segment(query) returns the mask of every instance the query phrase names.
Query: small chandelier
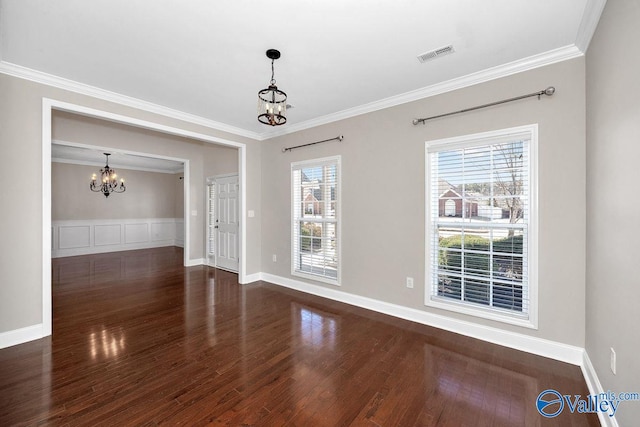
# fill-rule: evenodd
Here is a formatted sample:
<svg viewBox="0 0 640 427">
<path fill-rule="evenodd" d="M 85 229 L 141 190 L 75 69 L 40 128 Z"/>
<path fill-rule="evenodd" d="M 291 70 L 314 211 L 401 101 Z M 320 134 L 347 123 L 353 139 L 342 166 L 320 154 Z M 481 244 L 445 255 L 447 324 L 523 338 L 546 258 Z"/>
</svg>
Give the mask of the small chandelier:
<svg viewBox="0 0 640 427">
<path fill-rule="evenodd" d="M 271 59 L 271 67 L 272 73 L 269 87 L 258 92 L 258 119 L 261 123 L 273 126 L 278 126 L 286 123 L 286 103 L 287 97 L 286 93 L 278 89 L 274 77 L 274 60 L 280 58 L 281 55 L 279 51 L 274 49 L 270 49 L 266 51 L 266 56 Z"/>
<path fill-rule="evenodd" d="M 120 180 L 120 184 L 118 185 L 117 175 L 114 169 L 110 168 L 108 164 L 108 157 L 111 153 L 103 153 L 106 157 L 106 164 L 104 168 L 100 170 L 101 176 L 101 183 L 97 184 L 97 175 L 93 174 L 91 179 L 90 186 L 91 191 L 103 193 L 106 198 L 112 193 L 122 193 L 126 190 L 124 182 L 124 178 Z"/>
</svg>

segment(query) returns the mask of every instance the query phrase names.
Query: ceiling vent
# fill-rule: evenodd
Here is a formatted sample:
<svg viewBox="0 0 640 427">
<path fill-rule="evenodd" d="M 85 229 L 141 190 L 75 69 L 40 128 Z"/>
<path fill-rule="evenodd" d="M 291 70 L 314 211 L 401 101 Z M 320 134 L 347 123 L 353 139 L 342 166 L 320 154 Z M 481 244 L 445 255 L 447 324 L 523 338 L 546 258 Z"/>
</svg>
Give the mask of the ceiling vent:
<svg viewBox="0 0 640 427">
<path fill-rule="evenodd" d="M 452 44 L 448 46 L 442 47 L 422 54 L 417 57 L 420 63 L 423 63 L 436 58 L 450 54 L 455 52 Z"/>
</svg>

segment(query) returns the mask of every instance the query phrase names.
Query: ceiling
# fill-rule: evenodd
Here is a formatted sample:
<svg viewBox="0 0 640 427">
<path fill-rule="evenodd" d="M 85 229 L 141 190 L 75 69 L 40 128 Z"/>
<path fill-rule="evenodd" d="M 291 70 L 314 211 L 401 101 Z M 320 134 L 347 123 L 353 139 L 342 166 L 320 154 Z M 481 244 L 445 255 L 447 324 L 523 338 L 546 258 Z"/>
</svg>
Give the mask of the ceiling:
<svg viewBox="0 0 640 427">
<path fill-rule="evenodd" d="M 189 118 L 221 130 L 261 139 L 355 115 L 581 55 L 588 45 L 606 0 L 393 0 L 281 0 L 277 2 L 188 0 L 0 0 L 0 72 L 13 74 L 168 115 Z M 271 69 L 265 51 L 270 48 L 280 49 L 282 57 L 274 63 L 277 86 L 289 94 L 288 124 L 275 128 L 260 124 L 256 119 L 257 91 L 269 85 Z M 417 55 L 452 44 L 455 52 L 421 64 Z"/>
<path fill-rule="evenodd" d="M 118 169 L 129 169 L 163 173 L 179 173 L 183 172 L 183 163 L 171 160 L 142 156 L 109 150 L 109 166 Z M 106 164 L 105 150 L 98 148 L 82 147 L 70 145 L 64 145 L 56 143 L 52 143 L 51 148 L 51 157 L 53 162 L 69 163 L 102 167 Z"/>
</svg>

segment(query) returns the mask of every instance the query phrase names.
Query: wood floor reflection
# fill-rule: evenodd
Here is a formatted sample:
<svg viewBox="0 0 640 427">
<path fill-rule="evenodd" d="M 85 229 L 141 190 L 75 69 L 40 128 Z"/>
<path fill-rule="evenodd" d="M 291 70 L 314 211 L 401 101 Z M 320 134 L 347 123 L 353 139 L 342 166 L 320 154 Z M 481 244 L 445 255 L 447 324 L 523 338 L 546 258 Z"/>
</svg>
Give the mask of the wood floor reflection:
<svg viewBox="0 0 640 427">
<path fill-rule="evenodd" d="M 446 425 L 451 426 L 598 425 L 597 416 L 563 413 L 555 419 L 542 419 L 535 407 L 536 396 L 549 387 L 567 394 L 588 394 L 580 368 L 265 283 L 238 285 L 236 275 L 207 267 L 182 268 L 182 252 L 178 247 L 53 259 L 53 295 L 54 329 L 52 337 L 0 350 L 0 426 L 25 425 L 111 426 L 140 425 L 194 425 L 334 426 L 357 425 L 381 426 Z"/>
</svg>

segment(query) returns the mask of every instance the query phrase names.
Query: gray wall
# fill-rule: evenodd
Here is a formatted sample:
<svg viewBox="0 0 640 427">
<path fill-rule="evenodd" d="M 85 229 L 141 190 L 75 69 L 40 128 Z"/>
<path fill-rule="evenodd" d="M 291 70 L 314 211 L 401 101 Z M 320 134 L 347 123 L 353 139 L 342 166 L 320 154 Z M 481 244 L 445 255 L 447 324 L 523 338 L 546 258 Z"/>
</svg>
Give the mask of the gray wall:
<svg viewBox="0 0 640 427">
<path fill-rule="evenodd" d="M 184 178 L 184 174 L 182 172 L 174 175 L 174 208 L 175 218 L 184 218 L 184 181 L 179 178 Z"/>
<path fill-rule="evenodd" d="M 587 288 L 586 349 L 604 389 L 619 392 L 640 392 L 640 334 L 638 330 L 640 323 L 640 276 L 636 269 L 639 259 L 640 221 L 640 199 L 635 195 L 640 176 L 640 55 L 637 44 L 640 39 L 640 3 L 636 0 L 608 1 L 586 56 L 587 62 Z M 616 417 L 621 426 L 637 425 L 640 415 L 640 402 L 626 402 L 621 404 Z M 617 376 L 610 371 L 610 347 L 615 349 L 617 356 Z"/>
<path fill-rule="evenodd" d="M 89 182 L 93 173 L 97 173 L 98 177 L 100 167 L 62 163 L 52 163 L 51 193 L 52 207 L 51 219 L 55 221 L 60 220 L 118 219 L 163 218 L 183 218 L 183 209 L 176 211 L 179 186 L 175 182 L 181 183 L 180 175 L 140 171 L 115 168 L 119 178 L 124 178 L 127 188 L 125 192 L 104 197 L 101 193 L 92 192 L 89 188 Z"/>
<path fill-rule="evenodd" d="M 19 185 L 4 186 L 2 217 L 0 233 L 6 241 L 12 242 L 10 250 L 5 247 L 0 258 L 0 333 L 42 323 L 42 266 L 40 262 L 43 244 L 42 227 L 43 194 L 42 183 L 42 101 L 43 97 L 71 103 L 247 144 L 247 209 L 256 210 L 256 217 L 247 219 L 247 274 L 260 272 L 261 224 L 259 214 L 261 186 L 261 143 L 256 141 L 148 112 L 2 74 L 0 75 L 0 148 L 5 163 L 0 170 L 0 179 L 6 183 L 16 183 L 19 179 Z M 106 137 L 111 132 L 116 136 L 126 136 L 120 125 L 112 124 L 100 132 L 91 134 L 92 139 L 83 138 L 80 142 L 153 154 L 192 159 L 190 170 L 191 181 L 190 190 L 191 209 L 197 210 L 199 215 L 193 219 L 189 233 L 191 244 L 191 259 L 204 257 L 204 182 L 202 144 L 193 144 L 165 135 L 155 135 L 153 139 L 165 137 L 164 142 L 154 144 L 151 139 L 143 139 L 149 131 L 136 129 L 139 139 L 133 140 Z M 89 125 L 81 120 L 74 120 L 81 129 L 68 128 L 63 135 L 62 126 L 63 114 L 54 114 L 54 136 L 71 141 L 75 131 L 80 137 Z M 67 121 L 73 121 L 74 117 L 67 117 Z"/>
<path fill-rule="evenodd" d="M 208 177 L 238 173 L 237 149 L 225 147 L 216 147 L 216 149 L 205 150 L 203 154 L 204 168 L 204 176 Z"/>
<path fill-rule="evenodd" d="M 290 162 L 342 154 L 342 291 L 350 293 L 577 346 L 584 347 L 585 295 L 585 212 L 585 66 L 583 57 L 460 90 L 280 137 L 265 144 L 262 153 L 262 175 L 264 194 L 262 201 L 262 271 L 290 278 Z M 523 125 L 539 123 L 539 331 L 434 309 L 424 307 L 425 141 L 435 139 Z M 539 100 L 531 99 L 429 122 L 425 125 L 412 126 L 411 119 L 443 113 L 540 90 L 550 85 L 557 87 L 556 95 Z M 346 136 L 343 142 L 331 142 L 282 154 L 281 148 L 342 135 Z M 413 290 L 405 287 L 405 276 L 414 277 L 416 285 Z M 276 254 L 278 263 L 271 262 L 272 254 Z"/>
</svg>

